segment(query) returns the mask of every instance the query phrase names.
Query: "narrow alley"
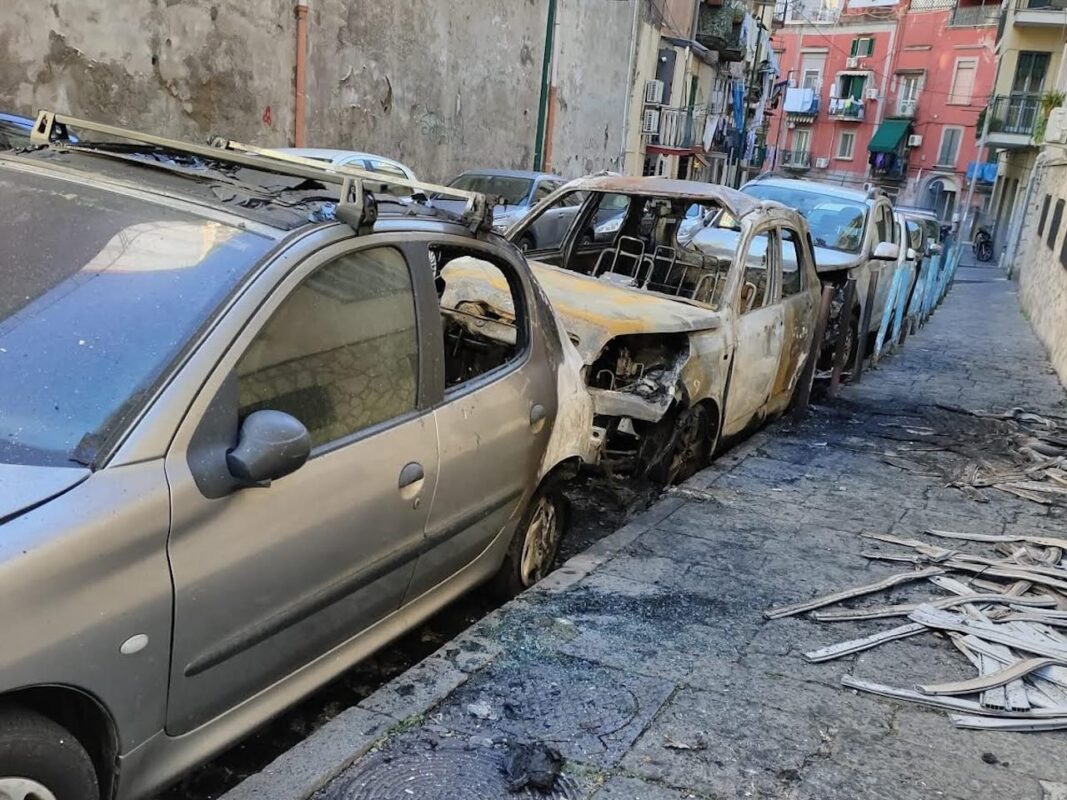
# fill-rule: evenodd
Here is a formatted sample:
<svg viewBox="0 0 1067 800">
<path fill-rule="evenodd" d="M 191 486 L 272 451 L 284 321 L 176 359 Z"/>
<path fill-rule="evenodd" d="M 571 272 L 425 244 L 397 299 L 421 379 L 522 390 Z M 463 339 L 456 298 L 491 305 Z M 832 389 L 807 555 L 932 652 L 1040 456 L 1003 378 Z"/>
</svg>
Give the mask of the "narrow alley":
<svg viewBox="0 0 1067 800">
<path fill-rule="evenodd" d="M 860 534 L 879 533 L 943 544 L 923 532 L 931 528 L 983 534 L 1063 534 L 1062 511 L 985 488 L 978 497 L 886 462 L 886 455 L 911 437 L 943 442 L 975 426 L 977 419 L 947 409 L 1004 410 L 1016 406 L 1051 416 L 1067 414 L 1064 393 L 1019 308 L 1013 287 L 993 266 L 964 266 L 941 310 L 904 350 L 801 423 L 776 422 L 610 536 L 328 725 L 229 794 L 225 800 L 294 800 L 314 795 L 325 800 L 506 797 L 503 760 L 508 743 L 533 741 L 557 747 L 566 761 L 552 797 L 609 799 L 754 798 L 927 800 L 934 797 L 1039 800 L 1067 792 L 1067 763 L 1060 757 L 1067 733 L 1022 734 L 956 730 L 944 712 L 854 692 L 840 685 L 844 675 L 911 689 L 916 683 L 970 678 L 972 667 L 944 636 L 927 633 L 828 663 L 807 663 L 802 652 L 894 626 L 892 621 L 819 623 L 802 616 L 766 620 L 764 610 L 880 579 L 903 568 L 863 557 L 876 543 Z M 931 594 L 930 588 L 910 584 L 869 598 L 874 604 L 912 602 Z"/>
</svg>

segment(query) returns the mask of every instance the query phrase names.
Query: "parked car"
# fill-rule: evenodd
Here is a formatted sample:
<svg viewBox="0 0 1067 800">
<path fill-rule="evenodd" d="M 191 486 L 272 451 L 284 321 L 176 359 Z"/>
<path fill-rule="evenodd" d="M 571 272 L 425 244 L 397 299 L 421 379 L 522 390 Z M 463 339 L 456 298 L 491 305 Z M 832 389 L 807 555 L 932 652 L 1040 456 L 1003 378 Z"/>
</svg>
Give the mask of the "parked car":
<svg viewBox="0 0 1067 800">
<path fill-rule="evenodd" d="M 199 145 L 147 143 L 135 132 L 97 144 L 92 126 L 80 126 L 77 151 L 59 141 L 27 153 L 0 153 L 0 190 L 9 210 L 0 220 L 0 626 L 0 798 L 145 798 L 478 584 L 488 581 L 503 594 L 528 586 L 550 568 L 566 519 L 554 482 L 598 447 L 589 430 L 593 404 L 581 380 L 579 358 L 519 253 L 494 233 L 476 201 L 464 221 L 416 204 L 380 200 L 374 228 L 371 204 L 340 203 L 341 177 L 320 168 Z M 497 315 L 456 276 L 472 265 L 493 276 L 511 297 L 512 315 Z"/>
<path fill-rule="evenodd" d="M 894 221 L 892 204 L 888 196 L 877 190 L 865 192 L 827 183 L 772 176 L 762 176 L 742 186 L 741 191 L 758 199 L 775 201 L 798 211 L 807 220 L 815 247 L 814 252 L 816 267 L 821 280 L 834 286 L 836 290 L 823 351 L 824 366 L 829 356 L 841 325 L 847 325 L 846 360 L 851 357 L 859 332 L 860 311 L 865 303 L 871 274 L 879 273 L 879 280 L 867 336 L 873 337 L 881 323 L 893 271 L 899 258 L 902 245 Z M 849 276 L 856 279 L 855 298 L 850 308 L 844 308 L 844 287 Z"/>
<path fill-rule="evenodd" d="M 512 170 L 480 170 L 464 172 L 449 182 L 448 186 L 455 189 L 477 192 L 498 200 L 493 209 L 493 227 L 501 233 L 528 212 L 530 208 L 564 185 L 565 179 L 556 175 L 539 172 Z M 560 226 L 566 226 L 574 210 L 563 210 L 562 214 L 543 220 L 540 226 L 530 232 L 519 244 L 520 249 L 526 250 L 535 247 L 539 237 L 553 237 Z M 462 201 L 440 196 L 432 201 L 435 206 L 453 211 L 459 210 L 462 206 Z"/>
<path fill-rule="evenodd" d="M 507 238 L 518 244 L 547 216 L 574 207 L 569 226 L 552 239 L 543 239 L 527 254 L 534 274 L 552 301 L 580 354 L 609 460 L 665 483 L 683 479 L 704 465 L 721 441 L 739 434 L 788 406 L 811 343 L 820 291 L 806 225 L 801 215 L 780 205 L 762 202 L 733 190 L 704 183 L 664 179 L 600 176 L 575 180 L 546 199 L 507 231 Z M 679 241 L 678 233 L 693 204 L 719 221 L 712 234 L 700 243 Z M 604 208 L 612 209 L 620 224 L 591 239 L 587 234 Z"/>
<path fill-rule="evenodd" d="M 370 153 L 333 149 L 311 148 L 277 148 L 276 152 L 329 163 L 334 166 L 348 166 L 368 172 L 379 173 L 387 180 L 381 188 L 390 193 L 400 196 L 411 195 L 411 190 L 404 186 L 387 182 L 390 178 L 405 182 L 417 183 L 418 179 L 413 171 L 399 161 Z"/>
</svg>

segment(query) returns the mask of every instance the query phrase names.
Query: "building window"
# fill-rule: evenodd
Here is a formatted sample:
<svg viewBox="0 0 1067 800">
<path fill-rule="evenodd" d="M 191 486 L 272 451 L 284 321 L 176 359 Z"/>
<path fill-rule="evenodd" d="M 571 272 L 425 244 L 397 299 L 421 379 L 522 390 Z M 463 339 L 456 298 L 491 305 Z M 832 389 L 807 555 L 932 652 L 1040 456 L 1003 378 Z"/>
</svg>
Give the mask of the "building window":
<svg viewBox="0 0 1067 800">
<path fill-rule="evenodd" d="M 810 129 L 803 128 L 795 130 L 793 138 L 793 151 L 796 153 L 808 153 L 810 150 Z"/>
<path fill-rule="evenodd" d="M 936 166 L 955 168 L 959 153 L 960 144 L 962 139 L 963 128 L 954 126 L 945 126 L 942 131 L 942 137 Z"/>
<path fill-rule="evenodd" d="M 863 100 L 866 81 L 866 74 L 847 73 L 840 76 L 838 83 L 838 92 L 837 96 L 842 99 L 850 98 L 857 101 Z"/>
<path fill-rule="evenodd" d="M 825 53 L 805 53 L 802 57 L 801 73 L 802 77 L 801 88 L 815 90 L 817 93 L 821 86 L 826 57 Z"/>
<path fill-rule="evenodd" d="M 1043 89 L 1050 61 L 1050 54 L 1045 52 L 1024 51 L 1019 53 L 1012 86 L 1012 94 L 1039 94 Z"/>
<path fill-rule="evenodd" d="M 836 158 L 844 160 L 852 160 L 854 153 L 855 133 L 850 131 L 843 131 L 838 135 Z"/>
<path fill-rule="evenodd" d="M 971 58 L 961 58 L 956 61 L 950 94 L 947 102 L 950 104 L 967 105 L 971 103 L 977 69 L 977 59 Z"/>
<path fill-rule="evenodd" d="M 864 57 L 873 55 L 874 43 L 874 37 L 862 37 L 852 40 L 850 55 L 853 57 Z"/>
</svg>

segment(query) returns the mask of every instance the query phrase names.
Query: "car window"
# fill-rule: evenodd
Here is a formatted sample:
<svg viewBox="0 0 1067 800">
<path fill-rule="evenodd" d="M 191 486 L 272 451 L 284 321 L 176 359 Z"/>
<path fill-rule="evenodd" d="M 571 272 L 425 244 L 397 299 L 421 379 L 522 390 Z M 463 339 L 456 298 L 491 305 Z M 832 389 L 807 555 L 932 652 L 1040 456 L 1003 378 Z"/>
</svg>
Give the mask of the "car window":
<svg viewBox="0 0 1067 800">
<path fill-rule="evenodd" d="M 561 196 L 534 216 L 527 217 L 516 231 L 509 235 L 509 239 L 518 245 L 522 250 L 545 251 L 549 252 L 560 250 L 573 224 L 580 216 L 582 202 L 586 199 L 586 194 L 571 191 Z M 592 239 L 594 230 L 590 229 L 585 232 L 587 239 Z"/>
<path fill-rule="evenodd" d="M 910 220 L 906 220 L 906 226 L 908 241 L 908 246 L 912 248 L 920 255 L 923 251 L 923 227 L 919 224 Z"/>
<path fill-rule="evenodd" d="M 804 262 L 803 250 L 799 233 L 790 228 L 783 227 L 781 230 L 782 240 L 782 294 L 783 298 L 801 293 L 805 288 L 804 272 L 802 266 Z"/>
<path fill-rule="evenodd" d="M 283 411 L 299 419 L 307 428 L 314 448 L 324 445 L 415 410 L 418 384 L 418 341 L 413 290 L 408 266 L 402 254 L 394 248 L 376 248 L 343 255 L 316 270 L 288 295 L 244 353 L 237 366 L 241 418 L 262 408 Z"/>
<path fill-rule="evenodd" d="M 739 299 L 739 310 L 742 314 L 762 308 L 765 304 L 767 298 L 770 279 L 772 244 L 772 231 L 765 231 L 754 235 L 750 241 L 744 260 L 744 272 Z"/>
<path fill-rule="evenodd" d="M 461 190 L 481 193 L 500 198 L 503 205 L 523 205 L 531 192 L 533 181 L 529 178 L 495 175 L 473 174 L 465 174 L 459 176 L 451 182 L 450 186 Z"/>
<path fill-rule="evenodd" d="M 542 181 L 537 186 L 531 203 L 536 204 L 540 202 L 550 195 L 560 185 L 549 181 Z"/>
<path fill-rule="evenodd" d="M 793 186 L 777 186 L 757 182 L 746 185 L 743 189 L 744 193 L 760 199 L 776 201 L 799 212 L 808 222 L 813 242 L 817 247 L 858 254 L 863 244 L 863 234 L 868 211 L 866 203 L 860 200 L 844 199 L 831 194 Z"/>
<path fill-rule="evenodd" d="M 877 208 L 876 215 L 876 239 L 875 244 L 883 242 L 897 243 L 897 234 L 892 212 L 888 206 L 884 204 L 880 204 Z"/>
<path fill-rule="evenodd" d="M 473 380 L 515 361 L 523 350 L 524 344 L 521 292 L 517 290 L 518 280 L 508 265 L 491 259 L 477 251 L 453 247 L 435 247 L 430 249 L 430 260 L 434 271 L 444 334 L 445 391 L 454 391 Z"/>
</svg>

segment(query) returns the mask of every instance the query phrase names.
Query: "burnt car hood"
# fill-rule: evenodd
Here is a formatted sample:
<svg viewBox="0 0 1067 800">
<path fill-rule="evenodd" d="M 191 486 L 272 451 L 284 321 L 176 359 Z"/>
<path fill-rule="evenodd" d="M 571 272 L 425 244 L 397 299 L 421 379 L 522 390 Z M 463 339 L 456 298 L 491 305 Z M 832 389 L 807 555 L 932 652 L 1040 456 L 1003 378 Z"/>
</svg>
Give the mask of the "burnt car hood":
<svg viewBox="0 0 1067 800">
<path fill-rule="evenodd" d="M 88 478 L 91 472 L 86 468 L 49 467 L 0 464 L 0 524 L 17 516 L 62 494 Z"/>
<path fill-rule="evenodd" d="M 585 365 L 591 365 L 610 340 L 621 335 L 657 333 L 688 333 L 719 328 L 722 323 L 720 315 L 712 310 L 644 291 L 627 288 L 531 260 L 531 268 L 569 333 L 576 339 L 575 345 Z"/>
<path fill-rule="evenodd" d="M 860 266 L 866 261 L 865 253 L 849 253 L 824 247 L 814 246 L 814 256 L 817 273 L 831 273 L 850 269 Z"/>
</svg>

